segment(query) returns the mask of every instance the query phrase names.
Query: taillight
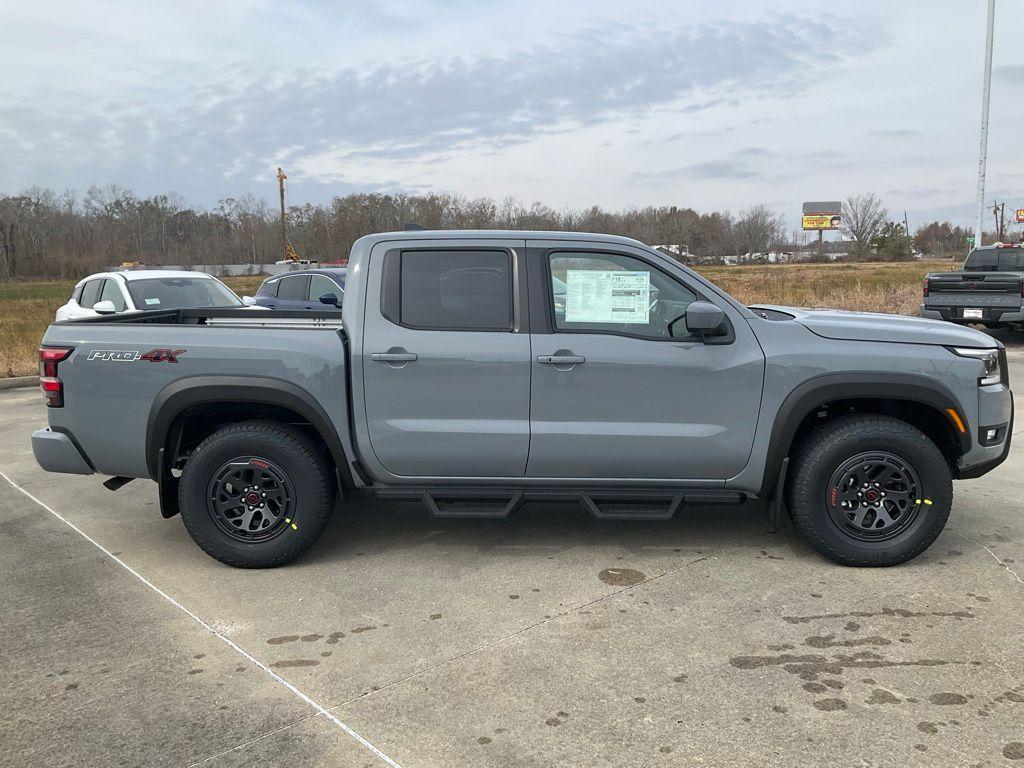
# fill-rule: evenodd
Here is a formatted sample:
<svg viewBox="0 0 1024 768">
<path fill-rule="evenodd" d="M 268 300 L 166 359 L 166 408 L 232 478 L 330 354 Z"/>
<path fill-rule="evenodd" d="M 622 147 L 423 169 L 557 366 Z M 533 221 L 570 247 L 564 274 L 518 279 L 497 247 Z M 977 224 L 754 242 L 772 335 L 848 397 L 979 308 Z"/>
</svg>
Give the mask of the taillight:
<svg viewBox="0 0 1024 768">
<path fill-rule="evenodd" d="M 929 297 L 929 284 L 927 279 L 924 278 L 922 291 L 923 297 Z"/>
<path fill-rule="evenodd" d="M 58 363 L 68 357 L 72 353 L 72 348 L 60 347 L 41 347 L 39 351 L 39 366 L 40 384 L 46 403 L 47 407 L 63 407 L 63 385 L 58 376 Z"/>
</svg>

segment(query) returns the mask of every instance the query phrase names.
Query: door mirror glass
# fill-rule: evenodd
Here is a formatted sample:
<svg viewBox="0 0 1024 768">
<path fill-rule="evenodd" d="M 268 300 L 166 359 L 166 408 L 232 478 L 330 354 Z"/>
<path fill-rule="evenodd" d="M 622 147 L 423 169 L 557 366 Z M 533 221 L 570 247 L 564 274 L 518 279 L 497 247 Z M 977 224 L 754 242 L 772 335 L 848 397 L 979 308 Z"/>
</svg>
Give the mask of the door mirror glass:
<svg viewBox="0 0 1024 768">
<path fill-rule="evenodd" d="M 669 326 L 670 333 L 674 338 L 688 334 L 699 337 L 719 334 L 725 320 L 725 312 L 719 307 L 709 302 L 697 300 L 689 304 L 683 314 L 672 320 Z"/>
<path fill-rule="evenodd" d="M 112 300 L 102 300 L 95 303 L 92 308 L 95 312 L 102 315 L 113 314 L 117 311 Z"/>
<path fill-rule="evenodd" d="M 335 293 L 327 293 L 319 297 L 319 301 L 320 303 L 337 307 L 340 307 L 341 305 Z"/>
</svg>

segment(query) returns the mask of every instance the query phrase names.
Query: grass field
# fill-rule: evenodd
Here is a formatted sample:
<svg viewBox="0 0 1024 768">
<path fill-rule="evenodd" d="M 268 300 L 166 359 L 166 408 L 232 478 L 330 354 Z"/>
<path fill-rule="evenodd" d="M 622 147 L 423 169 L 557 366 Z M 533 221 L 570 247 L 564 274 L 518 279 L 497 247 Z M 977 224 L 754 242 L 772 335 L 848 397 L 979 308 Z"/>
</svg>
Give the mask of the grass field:
<svg viewBox="0 0 1024 768">
<path fill-rule="evenodd" d="M 700 272 L 744 303 L 769 303 L 800 306 L 826 306 L 845 309 L 913 314 L 917 313 L 923 274 L 932 271 L 946 271 L 958 266 L 948 261 L 922 261 L 903 263 L 886 263 L 770 265 L 702 268 Z M 0 376 L 16 376 L 36 373 L 38 344 L 57 307 L 66 302 L 74 282 L 0 282 Z M 254 293 L 261 281 L 260 277 L 225 278 L 226 283 L 240 295 Z"/>
</svg>

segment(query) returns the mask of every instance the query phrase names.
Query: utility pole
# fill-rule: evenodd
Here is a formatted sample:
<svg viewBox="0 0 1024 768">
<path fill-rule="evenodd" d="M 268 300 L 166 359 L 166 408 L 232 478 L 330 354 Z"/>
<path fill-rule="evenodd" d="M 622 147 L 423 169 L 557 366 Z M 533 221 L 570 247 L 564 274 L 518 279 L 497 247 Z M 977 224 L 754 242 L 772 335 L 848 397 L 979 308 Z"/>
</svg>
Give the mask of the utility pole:
<svg viewBox="0 0 1024 768">
<path fill-rule="evenodd" d="M 285 194 L 285 187 L 284 183 L 287 178 L 281 167 L 277 168 L 277 176 L 279 184 L 280 204 L 280 216 L 282 239 L 282 249 L 283 259 L 288 260 L 288 241 L 286 223 Z"/>
<path fill-rule="evenodd" d="M 977 211 L 974 246 L 979 248 L 982 244 L 982 238 L 987 150 L 992 63 L 995 0 L 989 0 L 988 4 L 985 60 L 979 154 L 977 202 Z"/>
<path fill-rule="evenodd" d="M 995 201 L 994 201 L 992 209 L 995 221 L 996 231 L 996 237 L 997 241 L 1002 242 L 1005 231 L 1005 202 L 1001 204 Z"/>
</svg>

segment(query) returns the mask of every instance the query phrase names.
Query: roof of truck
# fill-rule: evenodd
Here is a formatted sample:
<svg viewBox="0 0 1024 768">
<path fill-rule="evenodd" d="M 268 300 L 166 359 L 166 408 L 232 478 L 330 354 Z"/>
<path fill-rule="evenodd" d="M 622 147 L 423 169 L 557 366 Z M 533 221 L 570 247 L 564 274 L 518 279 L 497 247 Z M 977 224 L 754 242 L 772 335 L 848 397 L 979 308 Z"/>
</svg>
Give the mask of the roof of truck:
<svg viewBox="0 0 1024 768">
<path fill-rule="evenodd" d="M 591 241 L 596 240 L 646 247 L 644 243 L 634 239 L 615 235 L 579 232 L 521 230 L 411 230 L 407 231 L 374 233 L 359 239 L 377 241 L 387 240 L 418 239 L 515 239 L 548 240 Z"/>
</svg>

